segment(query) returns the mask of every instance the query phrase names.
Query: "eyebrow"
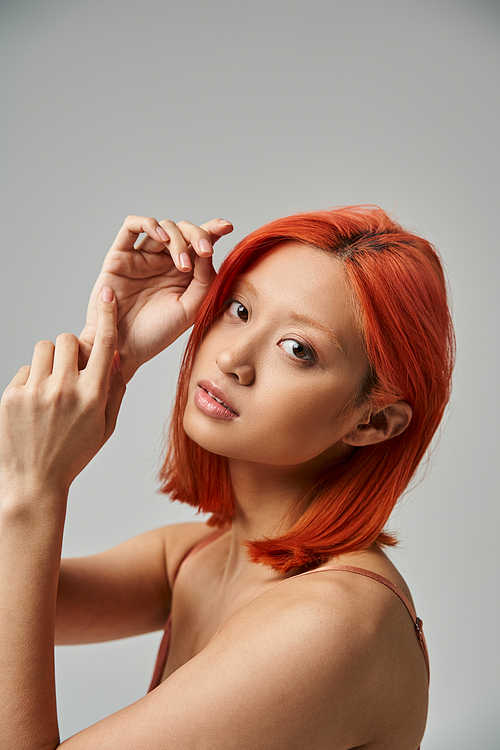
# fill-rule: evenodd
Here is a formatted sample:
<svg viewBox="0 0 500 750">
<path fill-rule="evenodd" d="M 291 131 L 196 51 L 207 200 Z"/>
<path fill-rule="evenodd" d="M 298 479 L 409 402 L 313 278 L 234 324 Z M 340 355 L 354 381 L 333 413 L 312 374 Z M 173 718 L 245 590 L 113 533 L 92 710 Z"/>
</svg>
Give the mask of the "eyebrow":
<svg viewBox="0 0 500 750">
<path fill-rule="evenodd" d="M 259 296 L 257 291 L 253 284 L 249 281 L 243 276 L 241 276 L 236 279 L 236 286 L 240 285 L 245 287 L 249 290 L 257 297 Z"/>
<path fill-rule="evenodd" d="M 325 326 L 318 321 L 312 318 L 295 313 L 291 313 L 289 317 L 292 320 L 310 327 L 317 328 L 321 330 L 326 333 L 329 337 L 333 339 L 334 344 L 338 347 L 343 354 L 345 353 L 341 345 L 339 337 L 329 328 Z"/>
<path fill-rule="evenodd" d="M 315 319 L 296 313 L 292 313 L 287 317 L 295 322 L 314 328 L 320 329 L 330 337 L 335 345 L 344 354 L 345 354 L 339 338 L 332 330 Z M 240 276 L 236 283 L 244 287 L 245 287 L 257 297 L 259 296 L 258 292 L 252 283 L 243 276 Z"/>
</svg>

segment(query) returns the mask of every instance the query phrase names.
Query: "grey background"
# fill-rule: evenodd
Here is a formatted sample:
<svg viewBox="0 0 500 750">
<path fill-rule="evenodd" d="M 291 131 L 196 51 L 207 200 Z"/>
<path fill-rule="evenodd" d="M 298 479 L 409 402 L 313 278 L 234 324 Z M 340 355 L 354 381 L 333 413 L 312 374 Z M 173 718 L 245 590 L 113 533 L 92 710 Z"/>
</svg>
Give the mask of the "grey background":
<svg viewBox="0 0 500 750">
<path fill-rule="evenodd" d="M 234 238 L 220 242 L 218 260 L 243 234 L 274 217 L 299 210 L 362 202 L 378 203 L 438 246 L 444 256 L 452 288 L 459 354 L 452 403 L 443 437 L 418 488 L 402 501 L 391 522 L 403 539 L 393 556 L 410 586 L 425 625 L 431 654 L 431 704 L 424 750 L 500 747 L 497 546 L 499 523 L 497 479 L 498 425 L 498 320 L 495 316 L 499 270 L 498 225 L 500 5 L 492 0 L 319 0 L 215 1 L 13 0 L 0 3 L 1 137 L 1 387 L 30 356 L 35 341 L 66 331 L 80 332 L 88 295 L 106 251 L 126 214 L 133 213 L 200 222 L 219 215 L 234 222 Z M 193 518 L 191 512 L 156 494 L 155 476 L 181 348 L 180 343 L 144 367 L 130 384 L 115 436 L 72 487 L 64 553 L 71 555 L 93 553 L 157 525 Z M 57 660 L 61 731 L 65 737 L 140 697 L 148 686 L 159 634 L 110 644 L 58 649 Z"/>
</svg>

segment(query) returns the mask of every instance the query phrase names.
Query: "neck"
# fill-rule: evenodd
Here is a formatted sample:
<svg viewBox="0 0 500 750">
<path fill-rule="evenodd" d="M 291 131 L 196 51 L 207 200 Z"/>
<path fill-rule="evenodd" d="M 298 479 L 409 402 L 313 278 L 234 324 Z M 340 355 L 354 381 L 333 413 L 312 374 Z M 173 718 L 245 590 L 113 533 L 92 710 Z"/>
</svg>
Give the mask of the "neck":
<svg viewBox="0 0 500 750">
<path fill-rule="evenodd" d="M 297 517 L 297 503 L 318 474 L 318 466 L 280 467 L 257 465 L 238 460 L 229 459 L 229 467 L 236 508 L 231 528 L 231 542 L 227 565 L 227 575 L 232 578 L 247 574 L 252 575 L 261 569 L 269 571 L 261 566 L 257 566 L 249 561 L 246 552 L 246 546 L 242 543 L 247 540 L 280 536 L 290 529 Z"/>
</svg>

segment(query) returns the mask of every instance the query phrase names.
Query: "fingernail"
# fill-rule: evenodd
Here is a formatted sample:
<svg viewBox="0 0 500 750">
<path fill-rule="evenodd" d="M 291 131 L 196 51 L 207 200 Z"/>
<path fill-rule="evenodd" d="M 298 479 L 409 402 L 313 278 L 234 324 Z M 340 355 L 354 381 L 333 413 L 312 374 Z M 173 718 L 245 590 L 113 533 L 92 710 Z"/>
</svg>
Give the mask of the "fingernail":
<svg viewBox="0 0 500 750">
<path fill-rule="evenodd" d="M 165 241 L 169 239 L 167 234 L 163 228 L 161 227 L 157 227 L 156 230 L 157 235 L 161 238 L 162 241 Z"/>
<path fill-rule="evenodd" d="M 191 268 L 191 264 L 189 256 L 187 253 L 183 252 L 182 254 L 181 252 L 179 259 L 181 267 L 182 268 L 189 269 Z"/>
<path fill-rule="evenodd" d="M 230 221 L 219 219 L 218 222 L 219 224 L 224 225 L 232 225 Z"/>
<path fill-rule="evenodd" d="M 213 249 L 211 244 L 208 239 L 201 239 L 198 243 L 199 252 L 205 255 L 212 255 Z"/>
<path fill-rule="evenodd" d="M 114 300 L 114 295 L 113 290 L 109 287 L 104 287 L 101 293 L 101 295 L 102 301 L 107 302 L 113 302 Z"/>
</svg>

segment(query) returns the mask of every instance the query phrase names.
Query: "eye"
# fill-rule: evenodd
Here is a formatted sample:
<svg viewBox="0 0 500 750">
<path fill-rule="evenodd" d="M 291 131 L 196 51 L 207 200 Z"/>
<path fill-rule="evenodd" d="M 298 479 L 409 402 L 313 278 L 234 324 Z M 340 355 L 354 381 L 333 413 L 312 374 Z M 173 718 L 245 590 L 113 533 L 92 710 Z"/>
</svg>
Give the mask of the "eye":
<svg viewBox="0 0 500 750">
<path fill-rule="evenodd" d="M 281 348 L 288 354 L 292 356 L 297 359 L 308 361 L 313 361 L 314 357 L 312 351 L 298 341 L 291 339 L 285 339 L 280 342 Z"/>
<path fill-rule="evenodd" d="M 243 321 L 248 321 L 248 311 L 246 307 L 242 304 L 236 300 L 228 300 L 227 304 L 227 310 L 228 314 Z"/>
</svg>

